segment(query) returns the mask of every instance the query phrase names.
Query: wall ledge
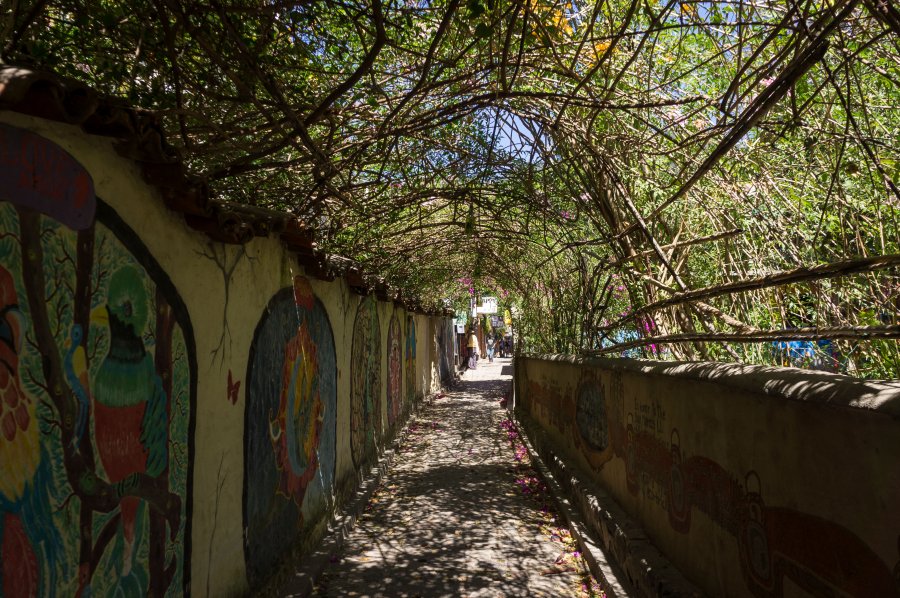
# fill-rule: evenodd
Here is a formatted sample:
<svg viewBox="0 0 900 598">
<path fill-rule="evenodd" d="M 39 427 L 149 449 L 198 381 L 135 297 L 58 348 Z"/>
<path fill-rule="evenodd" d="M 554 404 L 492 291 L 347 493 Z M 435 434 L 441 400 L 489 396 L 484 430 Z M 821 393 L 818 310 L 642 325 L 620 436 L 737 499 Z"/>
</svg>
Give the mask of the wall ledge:
<svg viewBox="0 0 900 598">
<path fill-rule="evenodd" d="M 863 380 L 844 375 L 796 368 L 738 364 L 734 363 L 661 361 L 551 354 L 523 356 L 528 359 L 594 367 L 653 376 L 672 377 L 710 383 L 738 390 L 784 399 L 844 408 L 869 410 L 895 418 L 900 418 L 900 381 L 872 380 Z"/>
</svg>

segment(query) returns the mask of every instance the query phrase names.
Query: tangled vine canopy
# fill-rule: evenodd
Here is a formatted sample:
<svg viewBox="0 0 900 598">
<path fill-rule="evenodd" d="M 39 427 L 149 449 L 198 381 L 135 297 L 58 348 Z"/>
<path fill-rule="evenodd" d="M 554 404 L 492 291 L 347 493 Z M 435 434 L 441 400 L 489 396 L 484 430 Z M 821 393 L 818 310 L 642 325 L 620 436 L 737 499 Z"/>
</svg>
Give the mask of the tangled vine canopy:
<svg viewBox="0 0 900 598">
<path fill-rule="evenodd" d="M 224 200 L 294 213 L 314 228 L 320 245 L 432 300 L 465 296 L 468 287 L 506 294 L 520 309 L 520 330 L 531 350 L 614 352 L 629 349 L 651 356 L 772 362 L 779 359 L 773 343 L 792 339 L 828 341 L 841 370 L 868 376 L 897 377 L 900 298 L 898 228 L 900 154 L 900 11 L 887 0 L 367 0 L 10 0 L 0 18 L 3 62 L 56 71 L 162 115 L 169 138 L 195 172 Z"/>
</svg>

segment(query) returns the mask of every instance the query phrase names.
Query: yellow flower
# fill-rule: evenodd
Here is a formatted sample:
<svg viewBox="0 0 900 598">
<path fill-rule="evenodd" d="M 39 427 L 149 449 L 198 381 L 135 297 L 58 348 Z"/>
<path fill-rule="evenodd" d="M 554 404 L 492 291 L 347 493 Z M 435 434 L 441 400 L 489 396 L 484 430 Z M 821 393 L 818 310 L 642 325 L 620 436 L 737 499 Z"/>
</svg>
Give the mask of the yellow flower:
<svg viewBox="0 0 900 598">
<path fill-rule="evenodd" d="M 604 53 L 608 50 L 612 43 L 608 41 L 598 41 L 594 43 L 594 51 L 597 58 L 598 59 L 603 56 Z"/>
<path fill-rule="evenodd" d="M 556 28 L 560 30 L 567 35 L 573 35 L 573 30 L 567 18 L 561 10 L 555 7 L 552 11 L 552 22 L 555 24 Z"/>
<path fill-rule="evenodd" d="M 537 34 L 540 27 L 540 23 L 546 23 L 548 27 L 553 27 L 558 31 L 566 35 L 570 36 L 575 32 L 563 10 L 560 6 L 545 0 L 527 0 L 527 5 L 530 13 L 535 20 L 533 27 L 533 33 Z M 565 5 L 571 10 L 571 2 Z"/>
</svg>

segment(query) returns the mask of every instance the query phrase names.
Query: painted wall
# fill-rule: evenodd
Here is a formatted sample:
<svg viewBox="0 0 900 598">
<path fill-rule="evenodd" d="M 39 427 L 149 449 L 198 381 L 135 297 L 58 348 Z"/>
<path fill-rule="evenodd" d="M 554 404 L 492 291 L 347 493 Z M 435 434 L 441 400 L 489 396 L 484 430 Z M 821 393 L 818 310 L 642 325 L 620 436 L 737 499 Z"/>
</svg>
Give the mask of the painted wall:
<svg viewBox="0 0 900 598">
<path fill-rule="evenodd" d="M 376 446 L 384 430 L 384 418 L 381 406 L 382 382 L 382 355 L 384 346 L 381 341 L 380 324 L 377 305 L 374 297 L 367 297 L 358 305 L 354 322 L 350 370 L 351 382 L 351 421 L 350 436 L 353 461 L 357 468 L 368 465 L 377 453 Z"/>
<path fill-rule="evenodd" d="M 243 246 L 217 244 L 186 226 L 181 216 L 168 211 L 133 163 L 116 154 L 109 139 L 87 136 L 79 128 L 0 111 L 0 558 L 0 596 L 77 595 L 89 587 L 92 595 L 241 595 L 264 584 L 286 558 L 299 558 L 322 538 L 329 515 L 343 504 L 359 484 L 361 467 L 373 461 L 407 416 L 411 402 L 439 389 L 436 354 L 422 335 L 439 320 L 352 293 L 344 281 L 325 282 L 307 276 L 277 239 L 258 238 Z"/>
<path fill-rule="evenodd" d="M 333 495 L 336 449 L 337 389 L 337 368 L 334 337 L 326 311 L 313 292 L 307 278 L 297 275 L 291 287 L 278 292 L 271 300 L 256 329 L 246 378 L 244 516 L 247 573 L 251 586 L 259 586 L 275 572 L 282 559 L 329 510 Z"/>
<path fill-rule="evenodd" d="M 718 364 L 669 364 L 623 360 L 556 358 L 523 358 L 516 366 L 517 408 L 546 432 L 559 454 L 607 491 L 643 528 L 656 545 L 691 580 L 711 595 L 771 597 L 790 596 L 900 596 L 900 384 L 861 381 L 843 376 L 792 369 Z"/>
<path fill-rule="evenodd" d="M 438 375 L 442 383 L 449 385 L 452 381 L 455 374 L 455 361 L 454 348 L 455 334 L 452 320 L 446 319 L 444 320 L 435 322 L 435 350 L 438 355 Z"/>
<path fill-rule="evenodd" d="M 389 324 L 387 346 L 387 407 L 388 423 L 392 428 L 396 426 L 401 414 L 403 402 L 403 341 L 400 320 L 397 314 L 393 313 L 390 318 Z"/>
</svg>

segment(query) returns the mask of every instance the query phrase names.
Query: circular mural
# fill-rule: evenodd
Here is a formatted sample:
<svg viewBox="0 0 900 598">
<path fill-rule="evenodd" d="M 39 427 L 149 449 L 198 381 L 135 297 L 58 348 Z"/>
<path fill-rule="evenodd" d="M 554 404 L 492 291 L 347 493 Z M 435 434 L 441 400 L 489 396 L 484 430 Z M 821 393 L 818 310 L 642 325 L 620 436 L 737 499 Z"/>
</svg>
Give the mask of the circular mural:
<svg viewBox="0 0 900 598">
<path fill-rule="evenodd" d="M 414 318 L 408 315 L 407 322 L 406 353 L 406 397 L 408 402 L 414 401 L 416 397 L 416 326 Z"/>
<path fill-rule="evenodd" d="M 400 322 L 395 313 L 390 320 L 387 345 L 388 367 L 387 392 L 388 412 L 388 419 L 391 426 L 395 424 L 400 415 L 402 399 L 401 393 L 402 389 L 402 336 Z"/>
<path fill-rule="evenodd" d="M 358 309 L 354 325 L 351 362 L 351 451 L 354 464 L 358 467 L 363 464 L 368 456 L 374 456 L 376 449 L 375 442 L 376 434 L 380 432 L 380 412 L 381 366 L 380 331 L 376 300 L 371 296 L 364 299 Z"/>
<path fill-rule="evenodd" d="M 248 367 L 245 425 L 245 559 L 251 588 L 271 575 L 285 552 L 296 542 L 304 523 L 325 515 L 333 481 L 335 462 L 336 383 L 336 362 L 333 335 L 324 307 L 315 297 L 307 278 L 295 277 L 293 289 L 283 289 L 270 302 L 256 330 Z"/>
<path fill-rule="evenodd" d="M 602 386 L 596 380 L 587 379 L 582 381 L 577 390 L 576 415 L 576 420 L 580 438 L 588 448 L 594 451 L 603 451 L 609 445 L 605 398 Z"/>
</svg>

